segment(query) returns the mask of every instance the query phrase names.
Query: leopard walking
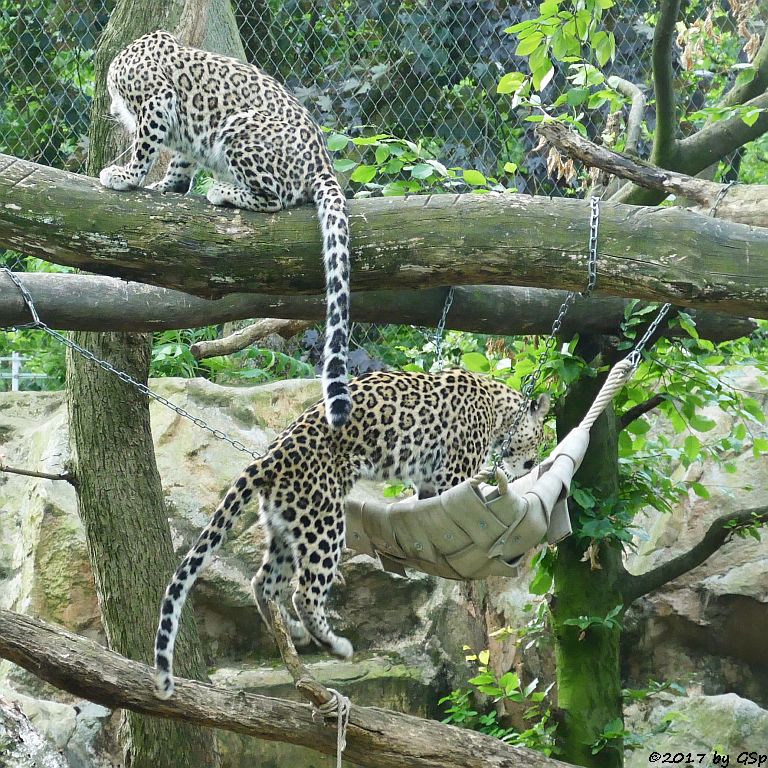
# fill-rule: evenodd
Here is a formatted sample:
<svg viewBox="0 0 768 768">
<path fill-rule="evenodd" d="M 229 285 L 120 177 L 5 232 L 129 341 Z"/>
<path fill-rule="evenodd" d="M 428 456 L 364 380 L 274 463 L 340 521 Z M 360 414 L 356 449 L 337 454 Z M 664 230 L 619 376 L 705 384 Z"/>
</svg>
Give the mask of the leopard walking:
<svg viewBox="0 0 768 768">
<path fill-rule="evenodd" d="M 209 170 L 215 178 L 206 195 L 213 205 L 229 205 L 254 211 L 273 212 L 312 201 L 317 209 L 321 228 L 326 284 L 326 332 L 323 368 L 323 386 L 326 419 L 336 429 L 346 421 L 352 406 L 346 381 L 349 336 L 350 268 L 349 223 L 345 196 L 339 184 L 321 130 L 304 106 L 280 83 L 253 65 L 182 45 L 168 32 L 158 31 L 137 39 L 115 57 L 109 68 L 107 79 L 112 113 L 133 136 L 130 161 L 124 166 L 112 165 L 100 171 L 101 185 L 118 191 L 142 186 L 162 147 L 173 152 L 163 180 L 149 186 L 162 192 L 187 193 L 199 166 Z"/>
<path fill-rule="evenodd" d="M 522 394 L 491 378 L 456 369 L 438 373 L 373 372 L 351 380 L 349 385 L 352 407 L 348 423 L 336 430 L 327 425 L 322 402 L 308 409 L 274 440 L 263 457 L 250 464 L 236 480 L 174 574 L 163 599 L 155 647 L 156 687 L 159 698 L 169 698 L 173 692 L 173 652 L 183 605 L 193 584 L 209 564 L 246 505 L 257 495 L 260 502 L 260 519 L 268 542 L 261 567 L 252 582 L 257 609 L 271 630 L 268 601 L 277 601 L 283 619 L 297 646 L 314 642 L 337 657 L 348 658 L 354 652 L 350 641 L 333 633 L 326 615 L 326 601 L 338 569 L 345 537 L 345 500 L 357 478 L 399 480 L 412 484 L 421 497 L 437 494 L 478 473 L 492 451 L 504 448 L 503 461 L 511 475 L 518 476 L 534 466 L 539 450 L 550 399 L 545 394 L 526 405 L 521 422 L 508 445 L 503 443 L 525 399 Z M 294 617 L 289 610 L 290 591 Z"/>
</svg>

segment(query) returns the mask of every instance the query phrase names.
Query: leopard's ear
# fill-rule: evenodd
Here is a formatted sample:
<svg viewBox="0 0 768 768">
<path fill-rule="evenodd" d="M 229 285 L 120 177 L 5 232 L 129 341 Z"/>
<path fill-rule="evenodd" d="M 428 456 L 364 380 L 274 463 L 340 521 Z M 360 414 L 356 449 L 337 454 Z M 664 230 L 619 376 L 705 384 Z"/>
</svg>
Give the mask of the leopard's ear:
<svg viewBox="0 0 768 768">
<path fill-rule="evenodd" d="M 541 394 L 530 402 L 530 415 L 542 422 L 547 416 L 550 406 L 550 397 L 546 394 Z"/>
</svg>

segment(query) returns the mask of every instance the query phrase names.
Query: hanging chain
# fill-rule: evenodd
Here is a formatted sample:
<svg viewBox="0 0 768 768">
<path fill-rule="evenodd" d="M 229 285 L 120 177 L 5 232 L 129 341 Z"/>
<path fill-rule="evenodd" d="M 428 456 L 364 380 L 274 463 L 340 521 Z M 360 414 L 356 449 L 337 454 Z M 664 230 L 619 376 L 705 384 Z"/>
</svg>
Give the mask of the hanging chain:
<svg viewBox="0 0 768 768">
<path fill-rule="evenodd" d="M 560 307 L 558 314 L 554 321 L 549 335 L 540 354 L 534 371 L 523 378 L 521 390 L 523 399 L 506 436 L 498 452 L 494 457 L 493 464 L 493 472 L 499 467 L 502 458 L 509 450 L 511 442 L 519 427 L 523 417 L 529 406 L 529 402 L 551 351 L 555 345 L 564 320 L 570 308 L 576 300 L 577 292 L 570 291 Z M 590 201 L 591 209 L 590 214 L 588 256 L 588 279 L 586 288 L 580 295 L 585 298 L 590 297 L 597 283 L 597 273 L 599 218 L 600 197 L 591 197 Z"/>
<path fill-rule="evenodd" d="M 631 353 L 626 358 L 632 366 L 632 372 L 636 370 L 642 360 L 642 353 L 648 341 L 666 316 L 671 307 L 671 303 L 665 303 L 660 309 L 656 317 L 651 323 L 641 338 L 637 343 Z"/>
<path fill-rule="evenodd" d="M 108 362 L 99 358 L 92 352 L 51 328 L 40 319 L 31 296 L 29 292 L 20 279 L 6 266 L 0 266 L 0 271 L 6 274 L 18 288 L 33 319 L 31 323 L 16 326 L 17 329 L 28 328 L 41 330 L 64 345 L 105 370 L 117 376 L 121 381 L 134 387 L 148 397 L 172 410 L 180 416 L 189 420 L 197 426 L 207 431 L 217 438 L 229 444 L 238 450 L 258 459 L 261 455 L 249 449 L 241 442 L 231 438 L 221 430 L 211 427 L 202 419 L 191 414 L 187 411 L 124 372 L 116 368 Z"/>
<path fill-rule="evenodd" d="M 454 298 L 454 288 L 450 287 L 446 296 L 441 317 L 435 331 L 434 348 L 435 346 L 435 364 L 438 371 L 442 371 L 443 367 L 443 346 L 445 329 L 448 313 L 452 305 Z"/>
</svg>

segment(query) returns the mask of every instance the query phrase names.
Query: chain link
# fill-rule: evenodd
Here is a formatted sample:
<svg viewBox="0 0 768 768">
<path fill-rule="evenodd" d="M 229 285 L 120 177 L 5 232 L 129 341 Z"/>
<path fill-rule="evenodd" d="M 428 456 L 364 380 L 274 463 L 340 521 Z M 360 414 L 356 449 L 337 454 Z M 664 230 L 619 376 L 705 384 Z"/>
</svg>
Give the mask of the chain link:
<svg viewBox="0 0 768 768">
<path fill-rule="evenodd" d="M 651 323 L 633 350 L 626 358 L 631 365 L 633 373 L 636 370 L 642 360 L 642 353 L 648 341 L 652 336 L 663 320 L 671 307 L 671 303 L 665 303 L 660 309 L 656 317 Z"/>
<path fill-rule="evenodd" d="M 184 418 L 240 451 L 248 454 L 256 459 L 261 458 L 261 454 L 252 451 L 239 441 L 231 438 L 221 430 L 211 427 L 202 419 L 191 414 L 187 411 L 151 389 L 125 372 L 118 369 L 108 362 L 97 357 L 94 353 L 49 327 L 40 319 L 31 296 L 21 280 L 7 266 L 0 266 L 0 270 L 7 275 L 19 290 L 27 307 L 33 318 L 33 322 L 15 328 L 31 328 L 41 330 L 64 345 L 105 370 L 113 374 L 123 382 L 132 386 L 148 397 L 165 406 Z"/>
<path fill-rule="evenodd" d="M 536 367 L 532 372 L 523 378 L 521 390 L 523 397 L 521 404 L 513 419 L 511 426 L 498 452 L 494 457 L 493 464 L 494 472 L 500 465 L 501 459 L 507 454 L 510 448 L 511 442 L 519 427 L 547 359 L 556 342 L 564 320 L 570 308 L 575 303 L 577 292 L 570 291 L 566 296 L 553 323 L 550 333 L 539 356 Z M 580 295 L 585 298 L 591 296 L 597 281 L 597 265 L 598 253 L 597 249 L 599 226 L 599 197 L 591 197 L 590 202 L 590 214 L 588 256 L 588 276 L 587 287 Z"/>
<path fill-rule="evenodd" d="M 434 342 L 435 350 L 435 366 L 438 371 L 442 371 L 444 362 L 443 357 L 443 346 L 445 329 L 448 313 L 452 305 L 454 298 L 454 288 L 450 287 L 446 296 L 441 316 L 436 329 Z"/>
</svg>

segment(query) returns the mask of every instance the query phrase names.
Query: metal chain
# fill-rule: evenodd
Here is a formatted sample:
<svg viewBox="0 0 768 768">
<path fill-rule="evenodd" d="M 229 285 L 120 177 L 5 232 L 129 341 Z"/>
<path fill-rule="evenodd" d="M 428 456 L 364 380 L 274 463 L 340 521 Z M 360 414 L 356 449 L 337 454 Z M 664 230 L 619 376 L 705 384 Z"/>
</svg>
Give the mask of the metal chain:
<svg viewBox="0 0 768 768">
<path fill-rule="evenodd" d="M 46 325 L 39 317 L 30 294 L 20 279 L 7 266 L 0 266 L 0 270 L 7 275 L 20 291 L 25 303 L 33 318 L 33 322 L 15 327 L 40 329 L 70 349 L 75 351 L 104 370 L 114 374 L 125 383 L 131 385 L 150 398 L 174 411 L 180 416 L 189 420 L 197 426 L 207 431 L 217 438 L 229 444 L 238 450 L 248 454 L 257 459 L 261 458 L 261 454 L 252 451 L 239 441 L 231 438 L 221 430 L 211 427 L 202 419 L 191 414 L 187 411 L 124 372 L 116 368 L 108 362 L 99 358 L 89 350 L 83 347 Z"/>
<path fill-rule="evenodd" d="M 642 360 L 642 353 L 648 341 L 661 323 L 664 318 L 667 314 L 672 305 L 671 303 L 665 303 L 660 309 L 656 317 L 651 323 L 635 346 L 633 350 L 626 358 L 631 365 L 633 373 L 636 370 Z"/>
<path fill-rule="evenodd" d="M 493 459 L 493 472 L 500 467 L 502 457 L 509 451 L 511 442 L 519 427 L 539 378 L 550 353 L 556 342 L 564 320 L 570 308 L 576 300 L 577 292 L 570 291 L 567 295 L 560 308 L 557 316 L 554 321 L 549 335 L 540 354 L 534 371 L 523 378 L 521 390 L 523 397 L 519 408 L 514 417 L 509 430 L 498 452 Z M 589 199 L 591 207 L 590 214 L 588 256 L 588 279 L 586 289 L 579 294 L 586 299 L 593 293 L 597 280 L 597 265 L 598 253 L 597 249 L 599 226 L 599 208 L 600 198 L 595 196 Z"/>
<path fill-rule="evenodd" d="M 454 288 L 450 287 L 446 296 L 441 317 L 436 328 L 434 345 L 435 347 L 435 364 L 438 371 L 442 371 L 444 362 L 443 359 L 443 346 L 445 329 L 448 313 L 452 305 L 454 298 Z"/>
</svg>

